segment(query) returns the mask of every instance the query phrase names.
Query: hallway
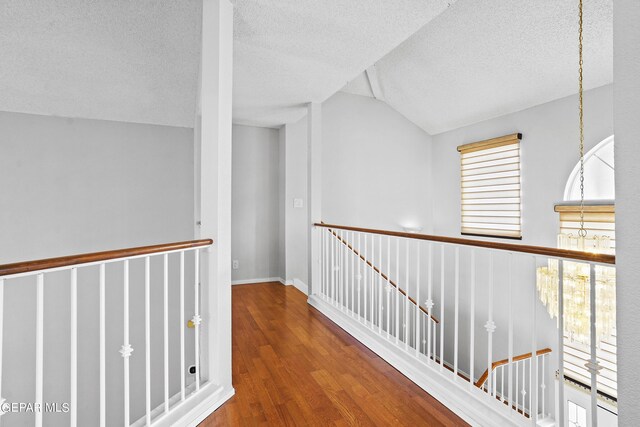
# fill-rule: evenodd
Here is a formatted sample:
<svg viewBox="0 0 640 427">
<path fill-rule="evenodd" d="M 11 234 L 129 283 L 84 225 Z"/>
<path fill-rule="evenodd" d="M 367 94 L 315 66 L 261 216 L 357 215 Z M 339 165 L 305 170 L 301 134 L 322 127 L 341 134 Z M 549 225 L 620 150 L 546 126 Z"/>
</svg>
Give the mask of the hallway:
<svg viewBox="0 0 640 427">
<path fill-rule="evenodd" d="M 466 425 L 462 420 L 380 358 L 306 303 L 306 296 L 293 287 L 275 282 L 233 286 L 233 383 L 236 395 L 204 421 L 200 426 L 307 425 L 372 425 L 451 426 Z"/>
</svg>

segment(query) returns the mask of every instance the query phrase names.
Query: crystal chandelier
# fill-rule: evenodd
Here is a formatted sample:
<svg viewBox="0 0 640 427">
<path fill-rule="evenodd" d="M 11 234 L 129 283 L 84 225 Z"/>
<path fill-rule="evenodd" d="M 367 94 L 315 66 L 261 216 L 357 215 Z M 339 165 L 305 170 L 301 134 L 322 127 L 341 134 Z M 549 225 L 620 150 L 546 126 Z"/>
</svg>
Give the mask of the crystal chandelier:
<svg viewBox="0 0 640 427">
<path fill-rule="evenodd" d="M 563 288 L 564 334 L 570 340 L 586 344 L 590 344 L 590 267 L 589 263 L 571 262 L 563 262 Z M 580 227 L 577 235 L 559 233 L 557 246 L 562 249 L 576 250 L 597 253 L 611 253 L 610 240 L 607 236 L 589 236 L 584 223 L 584 142 L 583 97 L 583 33 L 582 0 L 579 0 L 579 30 L 578 34 L 579 48 L 579 131 L 580 177 Z M 595 266 L 596 332 L 595 342 L 599 344 L 602 340 L 612 335 L 616 323 L 615 268 L 609 267 Z M 552 319 L 558 317 L 559 268 L 557 260 L 549 260 L 547 266 L 538 268 L 536 278 L 539 297 L 546 307 Z"/>
<path fill-rule="evenodd" d="M 589 345 L 590 341 L 590 267 L 588 263 L 570 262 L 564 262 L 563 286 L 564 332 L 569 340 Z M 616 321 L 615 276 L 615 268 L 600 266 L 595 266 L 596 314 L 596 343 L 610 337 L 614 330 Z M 537 288 L 540 299 L 546 307 L 551 318 L 558 318 L 558 303 L 559 269 L 557 260 L 548 260 L 548 266 L 537 268 Z M 611 253 L 610 240 L 607 236 L 582 237 L 570 234 L 558 234 L 558 247 L 562 249 L 578 250 L 596 253 Z"/>
</svg>

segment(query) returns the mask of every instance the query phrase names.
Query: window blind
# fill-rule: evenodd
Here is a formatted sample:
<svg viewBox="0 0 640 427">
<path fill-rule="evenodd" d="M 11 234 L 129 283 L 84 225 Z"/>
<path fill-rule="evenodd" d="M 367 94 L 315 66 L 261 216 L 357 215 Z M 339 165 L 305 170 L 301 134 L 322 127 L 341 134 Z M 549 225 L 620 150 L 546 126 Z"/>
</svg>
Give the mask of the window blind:
<svg viewBox="0 0 640 427">
<path fill-rule="evenodd" d="M 587 239 L 597 236 L 607 236 L 610 240 L 610 247 L 609 254 L 615 254 L 615 208 L 613 204 L 586 204 L 584 208 L 584 226 L 587 232 Z M 612 336 L 603 339 L 596 351 L 596 356 L 601 368 L 597 380 L 598 390 L 612 397 L 617 399 L 617 350 L 616 333 L 614 329 Z M 565 332 L 564 344 L 565 375 L 586 385 L 590 385 L 590 373 L 585 365 L 590 359 L 590 348 L 586 345 L 573 341 Z M 580 227 L 580 206 L 576 204 L 569 205 L 555 205 L 555 211 L 559 213 L 560 225 L 560 233 L 577 235 Z"/>
<path fill-rule="evenodd" d="M 605 204 L 599 205 L 590 204 L 584 206 L 584 227 L 587 232 L 587 239 L 596 236 L 602 237 L 605 236 L 610 239 L 610 250 L 606 253 L 615 254 L 615 209 L 613 204 Z M 560 223 L 560 233 L 564 234 L 577 236 L 580 226 L 580 206 L 575 203 L 570 205 L 555 205 L 555 211 L 559 213 Z"/>
<path fill-rule="evenodd" d="M 463 145 L 458 147 L 461 157 L 461 232 L 465 235 L 470 235 L 513 238 L 520 239 L 522 235 L 521 230 L 521 191 L 520 168 L 520 146 L 521 134 L 512 134 L 484 141 Z"/>
</svg>

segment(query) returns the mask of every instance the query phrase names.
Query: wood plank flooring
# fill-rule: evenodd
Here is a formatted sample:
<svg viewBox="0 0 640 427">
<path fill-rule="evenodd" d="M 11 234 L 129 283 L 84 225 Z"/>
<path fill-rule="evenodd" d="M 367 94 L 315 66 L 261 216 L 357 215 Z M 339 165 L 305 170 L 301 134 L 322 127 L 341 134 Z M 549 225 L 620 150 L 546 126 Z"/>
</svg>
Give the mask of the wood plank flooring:
<svg viewBox="0 0 640 427">
<path fill-rule="evenodd" d="M 233 286 L 233 381 L 236 392 L 235 396 L 205 420 L 200 426 L 253 426 L 257 425 L 320 426 L 374 425 L 413 426 L 455 426 L 466 425 L 461 419 L 316 310 L 307 304 L 306 296 L 292 286 L 283 286 L 279 282 Z"/>
</svg>

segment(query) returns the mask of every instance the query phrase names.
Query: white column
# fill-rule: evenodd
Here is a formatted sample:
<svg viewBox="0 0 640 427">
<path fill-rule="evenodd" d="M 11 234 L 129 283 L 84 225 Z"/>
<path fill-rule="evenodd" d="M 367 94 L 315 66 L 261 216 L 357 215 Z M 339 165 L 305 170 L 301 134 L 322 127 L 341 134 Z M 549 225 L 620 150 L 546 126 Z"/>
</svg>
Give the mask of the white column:
<svg viewBox="0 0 640 427">
<path fill-rule="evenodd" d="M 203 0 L 200 81 L 198 94 L 199 98 L 195 129 L 196 177 L 195 193 L 196 213 L 196 238 L 213 238 L 214 243 L 211 249 L 203 251 L 201 283 L 203 333 L 200 359 L 202 363 L 202 378 L 231 388 L 231 215 L 231 141 L 232 113 L 233 9 L 229 0 Z"/>
<path fill-rule="evenodd" d="M 640 309 L 640 289 L 637 285 L 637 279 L 640 274 L 640 245 L 640 230 L 637 213 L 640 208 L 640 199 L 637 184 L 640 180 L 640 147 L 637 142 L 640 134 L 640 71 L 640 60 L 638 54 L 640 43 L 640 3 L 636 0 L 616 0 L 614 9 L 613 26 L 614 113 L 615 137 L 616 231 L 618 236 L 616 261 L 617 265 L 617 299 L 618 393 L 619 426 L 635 425 L 640 418 L 640 376 L 637 363 L 638 352 L 640 348 Z"/>
<path fill-rule="evenodd" d="M 309 273 L 308 294 L 311 295 L 317 291 L 319 284 L 319 257 L 317 241 L 316 240 L 318 235 L 314 231 L 313 223 L 320 223 L 322 219 L 321 210 L 321 176 L 322 137 L 321 128 L 322 124 L 321 109 L 321 104 L 313 102 L 308 104 L 308 113 L 307 124 L 308 128 L 307 171 L 308 177 L 307 181 L 308 213 L 309 217 L 308 226 L 308 263 Z"/>
</svg>

